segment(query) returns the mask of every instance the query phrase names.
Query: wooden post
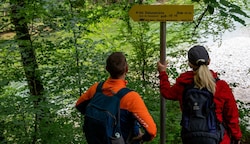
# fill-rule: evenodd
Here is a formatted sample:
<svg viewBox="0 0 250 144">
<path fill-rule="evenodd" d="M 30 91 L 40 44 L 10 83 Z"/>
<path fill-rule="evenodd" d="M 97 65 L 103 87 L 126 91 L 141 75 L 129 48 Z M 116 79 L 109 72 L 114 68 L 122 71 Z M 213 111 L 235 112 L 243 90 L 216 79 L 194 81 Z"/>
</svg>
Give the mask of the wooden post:
<svg viewBox="0 0 250 144">
<path fill-rule="evenodd" d="M 160 144 L 165 144 L 166 142 L 166 131 L 165 133 L 166 129 L 165 126 L 166 120 L 165 122 L 166 114 L 166 109 L 165 98 L 163 98 L 160 94 L 160 102 L 161 100 L 160 105 Z M 166 58 L 166 22 L 160 22 L 160 62 L 163 64 L 165 64 Z"/>
<path fill-rule="evenodd" d="M 193 21 L 194 10 L 194 6 L 192 5 L 153 5 L 135 4 L 129 11 L 129 16 L 135 21 L 156 21 L 160 22 L 160 62 L 165 65 L 166 57 L 166 21 Z M 166 135 L 165 131 L 166 131 L 165 127 L 166 119 L 166 107 L 165 100 L 166 99 L 161 96 L 160 97 L 160 144 L 165 144 L 166 142 Z"/>
</svg>

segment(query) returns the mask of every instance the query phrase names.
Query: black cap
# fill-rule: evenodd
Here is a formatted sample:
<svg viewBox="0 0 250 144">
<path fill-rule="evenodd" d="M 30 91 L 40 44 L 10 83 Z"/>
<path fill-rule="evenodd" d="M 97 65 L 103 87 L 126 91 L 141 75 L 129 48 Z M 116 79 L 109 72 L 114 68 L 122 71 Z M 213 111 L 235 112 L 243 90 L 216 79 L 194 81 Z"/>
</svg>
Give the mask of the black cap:
<svg viewBox="0 0 250 144">
<path fill-rule="evenodd" d="M 209 55 L 206 49 L 205 48 L 205 47 L 198 45 L 194 46 L 188 51 L 188 59 L 190 63 L 197 66 L 204 65 L 208 65 L 209 63 Z"/>
</svg>

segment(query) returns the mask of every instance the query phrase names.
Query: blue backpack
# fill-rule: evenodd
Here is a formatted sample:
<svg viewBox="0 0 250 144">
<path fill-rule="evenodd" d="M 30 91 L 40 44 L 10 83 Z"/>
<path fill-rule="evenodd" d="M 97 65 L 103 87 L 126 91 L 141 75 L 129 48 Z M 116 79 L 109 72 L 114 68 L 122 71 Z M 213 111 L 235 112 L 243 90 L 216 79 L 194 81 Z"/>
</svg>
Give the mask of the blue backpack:
<svg viewBox="0 0 250 144">
<path fill-rule="evenodd" d="M 181 125 L 182 127 L 181 136 L 183 144 L 219 144 L 223 137 L 224 133 L 224 127 L 217 120 L 215 112 L 215 104 L 213 100 L 213 94 L 206 89 L 201 89 L 195 88 L 194 85 L 190 86 L 186 87 L 183 93 L 182 110 L 182 116 Z"/>
<path fill-rule="evenodd" d="M 125 88 L 122 89 L 114 95 L 112 96 L 107 96 L 102 93 L 102 89 L 103 82 L 102 82 L 98 84 L 96 92 L 93 97 L 90 101 L 86 108 L 83 127 L 88 144 L 123 144 L 125 143 L 122 136 L 120 128 L 120 99 L 129 92 L 132 90 Z"/>
</svg>

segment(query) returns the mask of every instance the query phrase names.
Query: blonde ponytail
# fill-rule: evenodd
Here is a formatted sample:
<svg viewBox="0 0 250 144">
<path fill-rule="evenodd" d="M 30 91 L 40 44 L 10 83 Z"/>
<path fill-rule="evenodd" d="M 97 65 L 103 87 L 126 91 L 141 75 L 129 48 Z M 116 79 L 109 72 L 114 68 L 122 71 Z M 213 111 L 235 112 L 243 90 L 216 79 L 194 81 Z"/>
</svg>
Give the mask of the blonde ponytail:
<svg viewBox="0 0 250 144">
<path fill-rule="evenodd" d="M 206 88 L 212 93 L 214 94 L 215 93 L 216 85 L 215 80 L 212 75 L 210 71 L 207 66 L 208 65 L 200 65 L 198 69 L 195 72 L 194 79 L 195 87 L 196 85 L 199 89 Z"/>
</svg>

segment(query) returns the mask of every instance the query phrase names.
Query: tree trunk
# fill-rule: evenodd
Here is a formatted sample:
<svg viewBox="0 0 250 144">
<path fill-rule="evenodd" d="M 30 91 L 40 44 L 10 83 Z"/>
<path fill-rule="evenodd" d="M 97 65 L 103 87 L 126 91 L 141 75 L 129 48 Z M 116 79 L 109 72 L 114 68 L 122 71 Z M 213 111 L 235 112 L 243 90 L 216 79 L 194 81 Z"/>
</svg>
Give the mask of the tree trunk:
<svg viewBox="0 0 250 144">
<path fill-rule="evenodd" d="M 30 95 L 35 97 L 34 101 L 34 108 L 39 110 L 39 103 L 44 100 L 43 95 L 44 88 L 41 82 L 40 76 L 38 73 L 38 65 L 36 60 L 35 51 L 33 47 L 32 48 L 32 43 L 28 28 L 28 22 L 25 18 L 25 15 L 21 12 L 23 7 L 25 7 L 25 3 L 20 0 L 16 0 L 18 1 L 13 1 L 11 9 L 11 16 L 12 22 L 15 27 L 16 37 L 15 39 L 17 40 L 20 53 L 25 74 L 30 92 Z M 36 134 L 38 130 L 38 125 L 42 118 L 42 113 L 36 113 L 35 116 L 35 125 L 34 130 L 35 134 L 34 135 L 33 142 L 31 143 L 35 143 L 37 140 Z M 40 109 L 42 112 L 43 110 Z"/>
</svg>

